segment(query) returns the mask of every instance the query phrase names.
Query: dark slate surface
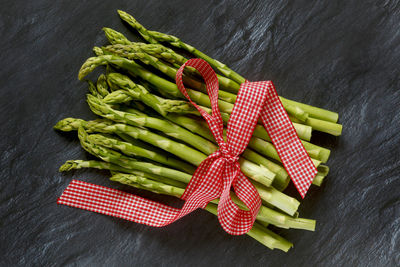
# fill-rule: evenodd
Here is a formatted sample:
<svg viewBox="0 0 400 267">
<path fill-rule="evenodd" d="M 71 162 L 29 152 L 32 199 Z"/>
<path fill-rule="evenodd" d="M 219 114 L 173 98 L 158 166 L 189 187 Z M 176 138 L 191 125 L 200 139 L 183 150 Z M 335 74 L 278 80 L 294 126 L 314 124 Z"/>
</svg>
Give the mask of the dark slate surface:
<svg viewBox="0 0 400 267">
<path fill-rule="evenodd" d="M 94 265 L 119 266 L 124 265 L 209 266 L 400 266 L 400 181 L 399 176 L 400 108 L 400 5 L 398 1 L 260 1 L 247 4 L 242 1 L 130 1 L 37 1 L 1 1 L 0 8 L 0 87 L 1 91 L 0 236 L 0 262 L 2 266 Z M 339 139 L 317 134 L 313 139 L 334 149 L 329 165 L 332 171 L 322 188 L 313 187 L 301 207 L 302 216 L 318 220 L 316 232 L 281 230 L 280 234 L 294 242 L 295 246 L 288 254 L 278 251 L 270 251 L 247 236 L 231 237 L 223 232 L 215 217 L 202 210 L 166 228 L 156 229 L 56 204 L 56 199 L 73 178 L 118 188 L 122 186 L 108 182 L 107 173 L 92 171 L 59 174 L 57 169 L 67 159 L 87 158 L 73 134 L 58 134 L 51 129 L 58 120 L 68 116 L 92 118 L 84 99 L 86 85 L 77 81 L 77 71 L 85 59 L 91 55 L 91 47 L 106 44 L 101 29 L 105 25 L 127 33 L 130 38 L 136 36 L 119 19 L 116 13 L 117 8 L 128 11 L 149 28 L 174 34 L 226 63 L 250 80 L 272 79 L 281 95 L 339 112 L 344 126 L 343 136 Z M 154 197 L 163 200 L 167 197 Z"/>
</svg>

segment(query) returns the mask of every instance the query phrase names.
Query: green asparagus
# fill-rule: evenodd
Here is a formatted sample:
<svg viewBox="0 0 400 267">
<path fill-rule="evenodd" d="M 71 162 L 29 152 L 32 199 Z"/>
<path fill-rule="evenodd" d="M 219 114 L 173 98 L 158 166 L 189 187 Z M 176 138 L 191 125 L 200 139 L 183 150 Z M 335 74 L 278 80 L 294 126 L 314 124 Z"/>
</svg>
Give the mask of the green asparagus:
<svg viewBox="0 0 400 267">
<path fill-rule="evenodd" d="M 106 66 L 106 72 L 98 77 L 96 82 L 88 81 L 88 90 L 87 101 L 91 110 L 104 119 L 86 121 L 81 119 L 67 118 L 58 122 L 53 128 L 63 131 L 77 131 L 82 148 L 101 160 L 69 160 L 60 167 L 60 171 L 66 171 L 85 168 L 93 168 L 110 171 L 112 175 L 111 180 L 159 194 L 181 197 L 197 166 L 218 148 L 206 122 L 199 118 L 200 114 L 184 97 L 174 82 L 178 69 L 188 59 L 177 52 L 184 50 L 195 57 L 205 59 L 217 72 L 219 87 L 218 104 L 224 124 L 224 137 L 226 141 L 226 127 L 241 84 L 247 80 L 224 64 L 212 58 L 174 36 L 147 30 L 130 15 L 122 11 L 118 11 L 120 18 L 137 30 L 148 43 L 132 42 L 121 33 L 109 28 L 102 28 L 111 45 L 92 48 L 97 57 L 88 58 L 81 68 L 77 77 L 81 80 L 100 65 Z M 259 121 L 247 148 L 240 156 L 239 163 L 244 174 L 250 178 L 263 202 L 253 227 L 247 234 L 269 248 L 287 251 L 293 244 L 266 228 L 269 224 L 282 228 L 292 228 L 315 231 L 315 221 L 298 217 L 299 201 L 281 192 L 288 184 L 290 179 L 266 130 Z M 319 186 L 329 172 L 329 167 L 325 165 L 330 155 L 330 150 L 310 143 L 312 130 L 316 130 L 337 136 L 342 133 L 342 125 L 338 124 L 338 114 L 333 112 L 280 97 L 283 106 L 287 112 L 300 139 L 318 171 L 312 183 Z M 211 115 L 210 102 L 204 82 L 198 71 L 192 67 L 185 67 L 182 78 L 191 99 Z M 219 199 L 214 199 L 206 206 L 206 210 L 217 215 L 217 206 Z M 232 190 L 231 198 L 240 208 L 247 209 Z M 150 70 L 155 68 L 165 79 Z M 162 45 L 166 43 L 173 47 L 177 51 Z"/>
<path fill-rule="evenodd" d="M 97 90 L 98 94 L 99 95 L 103 98 L 107 96 L 109 94 L 108 87 L 106 79 L 106 76 L 103 74 L 101 74 L 98 78 L 96 85 Z"/>
<path fill-rule="evenodd" d="M 173 186 L 181 188 L 185 188 L 186 184 L 182 182 L 152 173 L 148 173 L 130 169 L 124 168 L 114 164 L 108 162 L 92 160 L 88 161 L 80 160 L 68 160 L 60 167 L 59 171 L 64 172 L 76 169 L 88 168 L 92 168 L 104 170 L 109 170 L 113 172 L 121 172 L 127 174 L 131 174 L 136 176 L 145 177 Z"/>
</svg>

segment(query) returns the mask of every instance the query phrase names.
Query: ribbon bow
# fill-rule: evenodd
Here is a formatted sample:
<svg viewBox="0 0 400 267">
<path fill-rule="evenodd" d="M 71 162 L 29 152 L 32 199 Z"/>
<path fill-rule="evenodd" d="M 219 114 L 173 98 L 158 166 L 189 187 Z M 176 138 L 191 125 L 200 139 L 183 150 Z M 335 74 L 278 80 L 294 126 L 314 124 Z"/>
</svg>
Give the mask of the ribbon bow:
<svg viewBox="0 0 400 267">
<path fill-rule="evenodd" d="M 227 138 L 226 143 L 223 137 L 223 122 L 218 106 L 218 80 L 216 74 L 208 63 L 201 59 L 191 59 L 181 66 L 176 75 L 176 82 L 179 89 L 182 93 L 196 108 L 205 119 L 219 146 L 218 150 L 205 159 L 196 170 L 182 197 L 185 203 L 182 209 L 177 209 L 120 191 L 73 180 L 59 199 L 58 203 L 89 210 L 157 227 L 161 227 L 171 223 L 199 208 L 204 208 L 212 200 L 219 198 L 218 209 L 218 218 L 221 225 L 226 232 L 233 235 L 240 235 L 248 232 L 252 227 L 261 204 L 259 194 L 251 183 L 242 173 L 238 162 L 239 156 L 245 149 L 250 139 L 259 118 L 261 119 L 285 167 L 302 197 L 304 197 L 317 171 L 299 139 L 282 105 L 271 81 L 245 82 L 241 86 L 227 126 Z M 191 100 L 182 82 L 182 72 L 186 66 L 191 66 L 198 70 L 204 79 L 210 99 L 212 110 L 212 115 L 207 113 Z M 248 210 L 241 210 L 231 199 L 230 194 L 232 186 L 239 199 L 247 206 Z"/>
</svg>

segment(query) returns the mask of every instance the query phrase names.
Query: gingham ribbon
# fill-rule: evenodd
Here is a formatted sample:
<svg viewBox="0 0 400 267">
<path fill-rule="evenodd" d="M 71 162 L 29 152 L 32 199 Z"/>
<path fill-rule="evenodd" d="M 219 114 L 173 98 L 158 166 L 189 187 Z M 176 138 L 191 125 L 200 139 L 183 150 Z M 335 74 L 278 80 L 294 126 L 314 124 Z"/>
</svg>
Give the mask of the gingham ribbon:
<svg viewBox="0 0 400 267">
<path fill-rule="evenodd" d="M 251 82 L 246 82 L 241 85 L 227 128 L 227 142 L 223 138 L 223 123 L 218 106 L 218 80 L 216 74 L 206 61 L 199 59 L 191 59 L 181 66 L 176 76 L 176 82 L 180 91 L 197 109 L 206 120 L 219 146 L 219 150 L 212 154 L 199 165 L 195 172 L 182 197 L 185 202 L 181 209 L 174 208 L 117 190 L 74 180 L 69 185 L 58 200 L 59 203 L 125 219 L 151 226 L 160 227 L 167 225 L 190 213 L 198 208 L 204 208 L 212 200 L 219 198 L 218 211 L 218 218 L 221 225 L 226 232 L 233 235 L 238 235 L 246 233 L 251 229 L 261 204 L 261 200 L 255 188 L 242 173 L 238 161 L 239 156 L 246 148 L 259 118 L 261 119 L 285 167 L 302 197 L 304 197 L 317 171 L 299 139 L 282 105 L 271 81 Z M 207 113 L 191 100 L 182 82 L 182 72 L 186 66 L 191 66 L 198 70 L 204 79 L 210 99 L 212 110 L 212 115 Z M 231 200 L 230 195 L 232 186 L 237 196 L 246 204 L 247 210 L 242 210 Z"/>
</svg>

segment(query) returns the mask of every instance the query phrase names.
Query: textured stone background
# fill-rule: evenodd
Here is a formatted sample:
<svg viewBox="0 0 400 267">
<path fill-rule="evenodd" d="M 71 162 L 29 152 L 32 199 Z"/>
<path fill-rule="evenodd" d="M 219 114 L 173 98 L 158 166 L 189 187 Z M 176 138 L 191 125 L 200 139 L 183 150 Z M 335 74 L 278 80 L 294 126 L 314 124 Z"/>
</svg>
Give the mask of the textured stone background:
<svg viewBox="0 0 400 267">
<path fill-rule="evenodd" d="M 1 116 L 0 149 L 0 265 L 105 265 L 110 266 L 155 264 L 167 266 L 400 266 L 400 147 L 400 77 L 400 1 L 161 1 L 36 1 L 0 1 L 0 63 Z M 343 136 L 338 139 L 319 134 L 313 140 L 334 149 L 329 164 L 331 172 L 322 188 L 313 187 L 301 206 L 301 215 L 318 220 L 317 231 L 279 230 L 280 234 L 294 242 L 295 246 L 289 253 L 269 250 L 247 236 L 231 237 L 223 232 L 215 217 L 201 210 L 168 227 L 156 229 L 55 204 L 56 199 L 73 177 L 116 188 L 125 188 L 107 181 L 107 172 L 89 171 L 59 174 L 58 167 L 67 159 L 83 159 L 88 157 L 79 146 L 75 134 L 59 134 L 51 129 L 58 120 L 68 116 L 93 118 L 85 102 L 86 84 L 77 81 L 77 71 L 85 59 L 91 55 L 91 47 L 107 43 L 100 28 L 107 26 L 125 32 L 132 40 L 136 36 L 117 18 L 116 9 L 127 10 L 148 28 L 174 34 L 227 64 L 250 80 L 271 79 L 283 96 L 339 112 L 344 127 Z M 155 199 L 172 200 L 130 190 Z"/>
</svg>

